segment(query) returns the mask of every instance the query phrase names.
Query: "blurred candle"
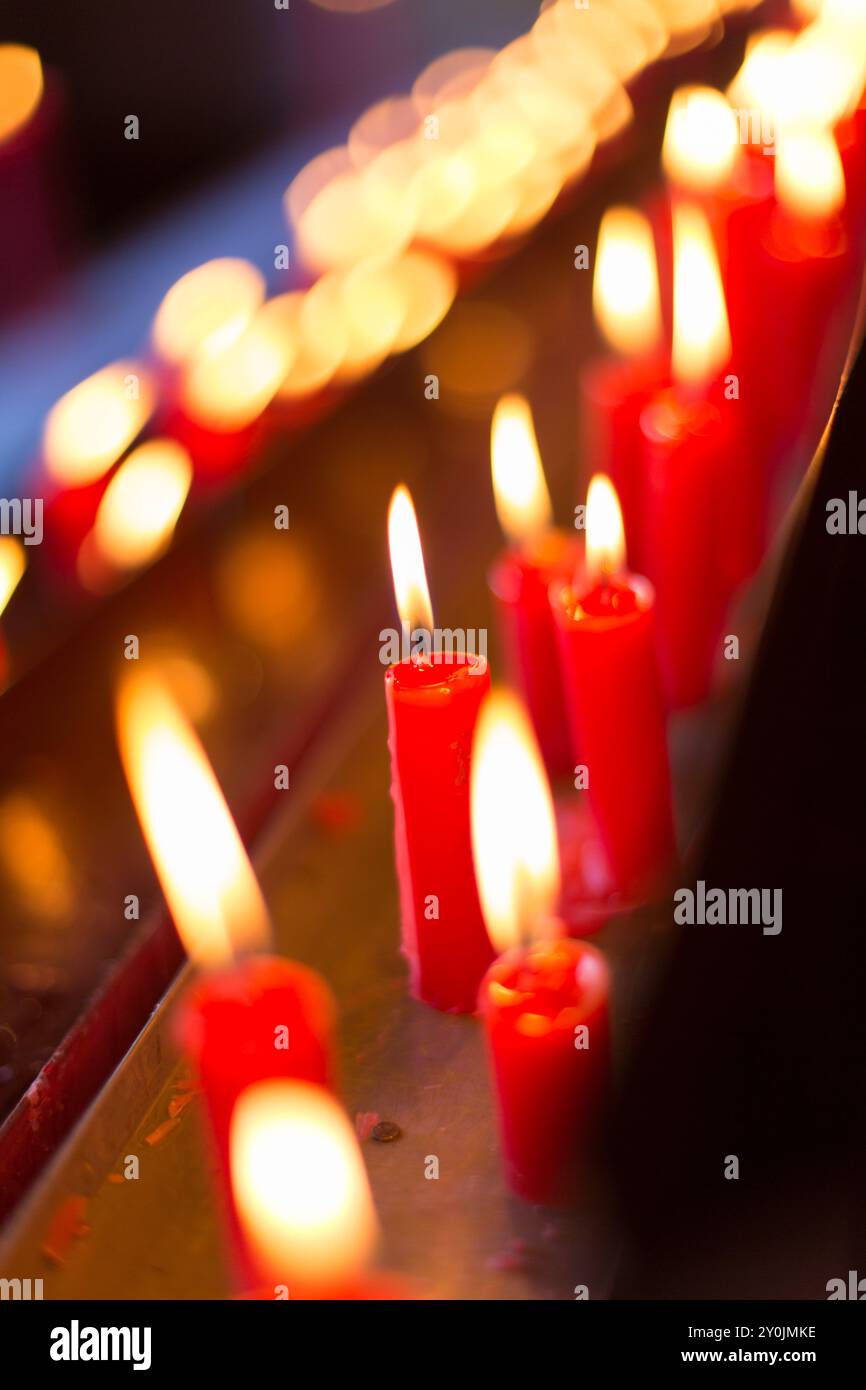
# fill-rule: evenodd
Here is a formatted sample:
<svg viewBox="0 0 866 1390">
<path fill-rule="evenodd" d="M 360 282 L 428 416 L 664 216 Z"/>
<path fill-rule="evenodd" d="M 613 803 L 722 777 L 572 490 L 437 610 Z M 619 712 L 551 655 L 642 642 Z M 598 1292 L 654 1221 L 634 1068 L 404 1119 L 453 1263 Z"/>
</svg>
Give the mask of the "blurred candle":
<svg viewBox="0 0 866 1390">
<path fill-rule="evenodd" d="M 587 499 L 586 574 L 567 586 L 552 586 L 550 600 L 557 624 L 561 659 L 573 736 L 587 769 L 589 802 L 606 852 L 613 881 L 620 893 L 639 897 L 653 891 L 674 863 L 675 851 L 664 707 L 657 657 L 653 589 L 646 579 L 627 572 L 622 518 L 614 488 L 606 477 L 597 474 L 590 483 Z"/>
<path fill-rule="evenodd" d="M 600 224 L 593 283 L 593 309 L 598 328 L 614 354 L 590 363 L 581 376 L 582 455 L 589 471 L 606 471 L 615 481 L 635 555 L 642 558 L 644 547 L 643 489 L 639 453 L 639 415 L 650 394 L 666 379 L 668 370 L 664 348 L 657 268 L 652 231 L 648 220 L 637 210 L 616 206 L 606 211 Z"/>
<path fill-rule="evenodd" d="M 415 997 L 447 1012 L 473 1012 L 479 982 L 491 956 L 473 873 L 469 813 L 469 781 L 472 736 L 481 701 L 490 685 L 486 657 L 458 651 L 434 650 L 433 618 L 415 512 L 407 490 L 400 486 L 392 496 L 388 519 L 389 544 L 395 592 L 404 638 L 411 649 L 384 674 L 391 761 L 391 794 L 394 805 L 396 866 L 400 893 L 403 953 L 409 964 L 411 990 Z"/>
<path fill-rule="evenodd" d="M 256 1297 L 296 1300 L 389 1299 L 407 1296 L 397 1280 L 372 1275 L 368 1267 L 378 1241 L 378 1223 L 358 1141 L 346 1115 L 328 1091 L 307 1081 L 280 1079 L 256 1082 L 241 1093 L 232 1116 L 230 1138 L 232 1187 L 248 1253 L 247 1263 L 254 1273 Z"/>
<path fill-rule="evenodd" d="M 496 603 L 509 677 L 529 710 L 550 776 L 567 773 L 573 762 L 563 693 L 558 668 L 556 637 L 547 593 L 554 578 L 564 579 L 581 564 L 581 550 L 576 537 L 554 527 L 551 502 L 539 454 L 530 407 L 519 394 L 501 397 L 493 416 L 491 434 L 492 481 L 497 514 L 509 546 L 490 569 L 489 581 Z"/>
<path fill-rule="evenodd" d="M 554 810 L 537 743 L 525 712 L 515 696 L 498 690 L 485 699 L 475 732 L 472 772 L 472 829 L 474 860 L 485 918 L 493 944 L 502 953 L 484 976 L 478 995 L 494 1089 L 505 1176 L 513 1190 L 528 1201 L 552 1204 L 566 1202 L 576 1196 L 609 1074 L 608 970 L 602 953 L 586 943 L 565 939 L 563 923 L 555 917 L 560 884 Z"/>
<path fill-rule="evenodd" d="M 251 1277 L 230 1191 L 230 1129 L 235 1105 L 246 1086 L 274 1078 L 299 1079 L 326 1086 L 332 1084 L 334 1004 L 329 990 L 317 974 L 299 964 L 268 954 L 270 927 L 261 891 L 217 781 L 197 737 L 161 681 L 143 670 L 126 676 L 118 689 L 117 718 L 120 750 L 133 802 L 174 922 L 188 954 L 204 972 L 180 1000 L 174 1020 L 177 1038 L 201 1085 L 228 1213 L 228 1225 L 237 1259 L 247 1280 Z"/>
<path fill-rule="evenodd" d="M 125 458 L 111 478 L 100 501 L 92 530 L 85 539 L 78 560 L 79 577 L 85 586 L 95 592 L 104 590 L 156 560 L 170 545 L 176 523 L 186 500 L 192 479 L 192 464 L 188 454 L 177 441 L 157 438 L 138 446 Z"/>
<path fill-rule="evenodd" d="M 730 548 L 739 556 L 742 543 L 751 542 L 755 525 L 752 462 L 730 416 L 741 405 L 723 400 L 718 380 L 730 357 L 730 335 L 719 268 L 709 226 L 699 208 L 683 202 L 674 206 L 674 312 L 672 362 L 673 384 L 655 395 L 640 414 L 646 501 L 647 572 L 656 590 L 656 618 L 662 674 L 667 700 L 675 707 L 696 704 L 708 695 L 721 639 L 726 595 L 731 583 L 722 577 L 722 554 Z M 727 493 L 723 530 L 722 489 Z M 725 570 L 732 568 L 732 560 L 726 558 Z"/>
</svg>

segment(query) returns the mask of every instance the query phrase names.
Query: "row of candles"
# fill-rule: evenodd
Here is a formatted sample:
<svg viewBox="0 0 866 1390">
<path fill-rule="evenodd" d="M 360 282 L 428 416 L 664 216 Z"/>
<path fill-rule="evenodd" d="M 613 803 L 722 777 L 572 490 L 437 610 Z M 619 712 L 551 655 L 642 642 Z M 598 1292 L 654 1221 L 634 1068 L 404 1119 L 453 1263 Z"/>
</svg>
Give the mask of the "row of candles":
<svg viewBox="0 0 866 1390">
<path fill-rule="evenodd" d="M 610 886 L 631 900 L 653 892 L 675 857 L 666 739 L 666 714 L 707 696 L 730 598 L 760 563 L 770 523 L 770 491 L 792 436 L 799 432 L 832 318 L 852 298 L 864 233 L 857 178 L 866 154 L 853 75 L 846 90 L 837 65 L 820 102 L 811 83 L 808 121 L 781 120 L 771 153 L 734 141 L 720 94 L 682 92 L 674 101 L 664 149 L 670 190 L 647 210 L 612 209 L 602 223 L 594 276 L 595 313 L 614 355 L 589 369 L 580 384 L 587 455 L 596 473 L 586 502 L 585 537 L 555 528 L 528 406 L 517 396 L 499 402 L 492 429 L 495 501 L 509 545 L 490 573 L 517 695 L 491 690 L 486 662 L 443 651 L 397 663 L 385 676 L 404 950 L 415 996 L 445 1011 L 479 1012 L 486 1033 L 507 1178 L 520 1196 L 547 1203 L 571 1194 L 607 1084 L 609 1066 L 608 967 L 598 947 L 570 937 L 559 912 L 561 878 L 551 778 L 582 765 Z M 201 1083 L 217 1156 L 240 1290 L 320 1297 L 409 1297 L 409 1284 L 370 1273 L 376 1221 L 358 1144 L 334 1096 L 334 1008 L 327 985 L 311 971 L 271 954 L 266 906 L 203 749 L 158 678 L 144 671 L 124 679 L 118 702 L 119 745 L 136 808 L 178 931 L 202 975 L 177 1006 L 177 1036 Z M 225 370 L 263 306 L 263 287 L 249 267 L 232 264 L 226 280 L 193 274 L 169 295 L 156 322 L 159 369 L 120 363 L 91 395 L 63 401 L 46 429 L 45 459 L 68 530 L 80 540 L 93 535 L 110 490 L 142 448 L 128 452 L 172 380 L 175 402 L 195 398 L 194 380 L 215 371 L 219 397 L 233 389 L 238 373 Z M 398 489 L 388 518 L 400 618 L 409 632 L 435 630 L 412 499 Z M 758 110 L 775 102 L 797 38 L 770 35 L 752 45 L 738 81 Z M 190 483 L 188 453 L 165 511 L 147 512 L 164 490 L 133 489 L 146 558 L 148 533 L 165 545 Z M 304 314 L 307 298 L 281 305 L 274 319 Z M 323 290 L 318 302 L 324 323 L 335 301 Z M 373 277 L 362 288 L 375 299 L 386 283 Z M 760 263 L 760 307 L 748 281 Z M 625 569 L 625 538 L 641 572 Z M 826 36 L 850 32 L 836 15 Z M 438 898 L 438 917 L 425 914 L 431 892 Z"/>
</svg>

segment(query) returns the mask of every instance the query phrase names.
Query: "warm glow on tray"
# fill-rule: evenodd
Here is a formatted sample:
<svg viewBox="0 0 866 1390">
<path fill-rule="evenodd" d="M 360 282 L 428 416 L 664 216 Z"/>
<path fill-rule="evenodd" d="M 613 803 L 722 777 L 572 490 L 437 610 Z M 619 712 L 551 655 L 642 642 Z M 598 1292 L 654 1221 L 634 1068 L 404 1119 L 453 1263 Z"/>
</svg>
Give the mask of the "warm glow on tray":
<svg viewBox="0 0 866 1390">
<path fill-rule="evenodd" d="M 531 411 L 525 397 L 510 393 L 500 399 L 494 411 L 491 429 L 491 459 L 494 497 L 497 513 L 503 532 L 515 545 L 529 545 L 552 526 L 552 506 L 540 458 Z"/>
<path fill-rule="evenodd" d="M 698 385 L 710 381 L 724 366 L 730 357 L 731 345 L 727 312 L 717 254 L 711 231 L 704 213 L 694 205 L 677 202 L 673 209 L 674 286 L 672 367 L 674 378 L 683 383 Z"/>
<path fill-rule="evenodd" d="M 120 683 L 117 701 L 117 722 L 120 751 L 135 808 L 172 917 L 188 954 L 202 965 L 224 964 L 241 951 L 265 947 L 270 935 L 267 913 L 256 878 L 218 783 L 199 740 L 164 683 L 144 670 L 127 673 Z"/>
<path fill-rule="evenodd" d="M 474 733 L 471 767 L 471 818 L 473 855 L 482 910 L 492 944 L 500 952 L 520 943 L 554 917 L 560 889 L 559 861 L 553 801 L 537 741 L 528 717 L 516 695 L 497 690 L 485 698 Z"/>
<path fill-rule="evenodd" d="M 42 67 L 39 55 L 33 48 L 16 44 L 0 44 L 0 143 L 15 135 L 30 119 L 38 106 L 42 97 L 44 85 Z"/>
<path fill-rule="evenodd" d="M 321 1087 L 305 1081 L 279 1079 L 256 1082 L 240 1095 L 232 1115 L 230 1141 L 232 1185 L 237 1209 L 246 1238 L 257 1255 L 256 1263 L 278 1284 L 299 1289 L 303 1295 L 337 1291 L 360 1274 L 369 1261 L 377 1242 L 378 1224 L 363 1161 L 353 1126 L 334 1098 Z"/>
<path fill-rule="evenodd" d="M 156 397 L 155 384 L 150 374 L 137 362 L 116 362 L 87 378 L 67 393 L 53 406 L 46 419 L 43 441 L 44 463 L 53 478 L 68 487 L 83 486 L 98 479 L 116 462 L 138 435 L 152 413 Z"/>
<path fill-rule="evenodd" d="M 137 447 L 123 462 L 110 481 L 100 503 L 93 528 L 93 543 L 100 558 L 113 569 L 124 571 L 138 568 L 152 561 L 168 547 L 188 493 L 192 478 L 192 464 L 186 449 L 171 439 L 156 439 Z"/>
<path fill-rule="evenodd" d="M 421 629 L 432 630 L 434 624 L 423 554 L 415 511 L 411 496 L 406 487 L 401 485 L 395 489 L 389 505 L 388 522 L 389 551 L 396 602 L 401 621 L 411 632 Z"/>
</svg>

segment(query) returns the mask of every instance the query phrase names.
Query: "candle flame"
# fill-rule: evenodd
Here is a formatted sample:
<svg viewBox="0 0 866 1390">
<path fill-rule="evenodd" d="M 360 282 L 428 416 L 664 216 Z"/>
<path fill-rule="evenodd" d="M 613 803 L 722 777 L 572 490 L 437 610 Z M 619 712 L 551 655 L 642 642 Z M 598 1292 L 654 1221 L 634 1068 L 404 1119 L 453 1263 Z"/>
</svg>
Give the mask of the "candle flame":
<svg viewBox="0 0 866 1390">
<path fill-rule="evenodd" d="M 15 135 L 31 118 L 40 103 L 44 88 L 42 65 L 38 52 L 31 47 L 15 44 L 1 44 L 0 49 L 0 143 Z"/>
<path fill-rule="evenodd" d="M 253 423 L 262 413 L 276 394 L 289 371 L 297 353 L 296 341 L 280 327 L 275 317 L 264 307 L 239 336 L 222 349 L 199 356 L 188 368 L 181 393 L 184 407 L 190 418 L 216 432 L 230 432 L 240 430 Z"/>
<path fill-rule="evenodd" d="M 138 447 L 129 454 L 112 477 L 100 502 L 93 528 L 94 543 L 101 557 L 113 568 L 121 570 L 136 569 L 156 558 L 170 543 L 177 520 L 184 505 L 192 479 L 192 463 L 186 450 L 172 439 L 155 439 Z"/>
<path fill-rule="evenodd" d="M 727 90 L 727 94 L 733 108 L 746 113 L 758 112 L 774 118 L 778 110 L 782 88 L 785 59 L 794 41 L 794 34 L 787 30 L 766 30 L 747 39 L 745 55 L 741 66 Z M 773 132 L 766 131 L 761 134 L 761 143 L 765 143 L 765 136 Z"/>
<path fill-rule="evenodd" d="M 124 361 L 109 365 L 84 380 L 59 399 L 47 415 L 43 436 L 43 454 L 47 471 L 57 481 L 68 487 L 81 487 L 97 480 L 120 458 L 142 429 L 153 411 L 156 398 L 155 384 L 150 374 L 134 361 Z"/>
<path fill-rule="evenodd" d="M 24 546 L 15 538 L 10 536 L 0 536 L 0 615 L 4 612 L 26 569 L 26 554 Z"/>
<path fill-rule="evenodd" d="M 838 147 L 831 132 L 817 129 L 782 129 L 777 136 L 775 163 L 775 192 L 780 205 L 796 216 L 805 220 L 828 220 L 844 207 L 846 194 L 844 173 Z"/>
<path fill-rule="evenodd" d="M 739 134 L 736 114 L 722 93 L 712 88 L 700 86 L 684 86 L 675 91 L 670 103 L 662 150 L 662 166 L 673 183 L 695 192 L 709 192 L 722 187 L 731 175 L 739 156 Z"/>
<path fill-rule="evenodd" d="M 221 790 L 201 744 L 165 685 L 155 676 L 145 671 L 126 674 L 119 687 L 117 701 L 118 736 L 122 761 L 142 830 L 176 927 L 188 954 L 203 966 L 226 964 L 239 951 L 264 948 L 269 940 L 269 923 L 261 892 Z"/>
<path fill-rule="evenodd" d="M 673 208 L 674 289 L 672 371 L 677 381 L 692 385 L 706 384 L 720 372 L 730 357 L 731 345 L 728 318 L 717 255 L 710 227 L 703 212 L 694 205 L 677 201 Z"/>
<path fill-rule="evenodd" d="M 594 582 L 611 577 L 624 569 L 626 556 L 623 520 L 617 493 L 611 481 L 606 475 L 599 473 L 592 476 L 587 493 L 585 565 L 588 578 Z"/>
<path fill-rule="evenodd" d="M 530 545 L 552 526 L 552 507 L 538 448 L 531 411 L 527 400 L 519 394 L 508 394 L 501 397 L 494 411 L 491 429 L 491 455 L 493 487 L 496 510 L 503 531 L 510 541 L 519 546 Z"/>
<path fill-rule="evenodd" d="M 411 632 L 421 629 L 432 631 L 434 626 L 432 609 L 415 509 L 408 489 L 400 484 L 392 494 L 388 514 L 388 531 L 391 565 L 396 602 L 401 622 Z"/>
<path fill-rule="evenodd" d="M 291 1287 L 296 1282 L 307 1293 L 337 1289 L 362 1271 L 376 1246 L 378 1225 L 364 1165 L 353 1128 L 334 1098 L 325 1089 L 305 1081 L 281 1079 L 258 1082 L 244 1090 L 233 1110 L 230 1134 L 231 1177 L 237 1209 L 247 1237 L 266 1276 Z"/>
<path fill-rule="evenodd" d="M 472 844 L 478 890 L 488 934 L 495 949 L 500 952 L 533 936 L 550 934 L 560 889 L 560 873 L 553 800 L 534 732 L 520 700 L 511 693 L 498 690 L 484 698 L 474 735 L 471 762 L 471 820 Z"/>
<path fill-rule="evenodd" d="M 638 211 L 624 206 L 616 206 L 607 210 L 600 224 L 593 284 L 593 306 L 597 324 L 613 349 L 626 356 L 637 356 L 654 350 L 661 340 L 662 327 L 657 267 L 652 231 L 648 219 Z"/>
<path fill-rule="evenodd" d="M 264 300 L 265 282 L 259 270 L 244 259 L 221 258 L 206 262 L 185 274 L 167 292 L 158 309 L 153 326 L 153 344 L 161 357 L 172 364 L 188 363 L 201 354 L 218 353 L 230 346 L 243 332 Z"/>
</svg>

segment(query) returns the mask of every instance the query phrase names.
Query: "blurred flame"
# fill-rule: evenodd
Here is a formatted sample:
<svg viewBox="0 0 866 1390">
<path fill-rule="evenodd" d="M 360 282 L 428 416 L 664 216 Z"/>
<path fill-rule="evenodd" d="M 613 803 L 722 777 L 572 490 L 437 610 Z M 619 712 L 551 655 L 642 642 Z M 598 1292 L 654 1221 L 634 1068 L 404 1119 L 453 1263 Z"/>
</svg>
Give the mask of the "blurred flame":
<svg viewBox="0 0 866 1390">
<path fill-rule="evenodd" d="M 256 1082 L 242 1093 L 233 1110 L 230 1133 L 231 1180 L 237 1209 L 247 1238 L 267 1278 L 291 1287 L 295 1283 L 306 1292 L 336 1290 L 361 1272 L 372 1256 L 379 1231 L 368 1180 L 355 1133 L 343 1110 L 326 1090 L 307 1081 L 279 1079 Z"/>
<path fill-rule="evenodd" d="M 264 299 L 265 285 L 261 272 L 245 259 L 221 258 L 206 262 L 185 274 L 167 292 L 157 312 L 153 327 L 153 340 L 156 350 L 163 359 L 174 364 L 188 363 L 200 355 L 222 352 L 240 337 Z"/>
<path fill-rule="evenodd" d="M 750 37 L 747 41 L 743 62 L 726 92 L 732 106 L 743 111 L 756 111 L 774 115 L 778 110 L 783 79 L 783 67 L 786 56 L 794 41 L 794 34 L 787 30 L 766 30 Z"/>
<path fill-rule="evenodd" d="M 143 428 L 153 410 L 156 398 L 155 384 L 150 374 L 137 362 L 122 361 L 107 366 L 72 388 L 50 410 L 44 427 L 43 452 L 46 468 L 50 475 L 65 486 L 80 487 L 99 479 L 126 450 Z"/>
<path fill-rule="evenodd" d="M 586 520 L 586 573 L 593 582 L 611 578 L 624 569 L 626 556 L 623 520 L 617 493 L 611 481 L 606 475 L 599 473 L 592 476 L 587 493 Z"/>
<path fill-rule="evenodd" d="M 473 853 L 478 890 L 488 934 L 495 949 L 500 952 L 536 936 L 549 933 L 559 894 L 560 872 L 553 801 L 535 735 L 523 707 L 515 695 L 498 689 L 484 699 L 476 726 L 471 754 L 471 826 Z"/>
<path fill-rule="evenodd" d="M 30 120 L 42 99 L 44 83 L 41 61 L 38 52 L 33 48 L 16 44 L 0 44 L 0 143 L 12 137 Z"/>
<path fill-rule="evenodd" d="M 216 966 L 229 962 L 237 952 L 265 948 L 271 934 L 262 894 L 220 788 L 200 742 L 165 685 L 155 676 L 144 671 L 125 674 L 117 694 L 117 721 L 120 752 L 138 818 L 178 933 L 188 954 L 201 965 Z"/>
<path fill-rule="evenodd" d="M 720 188 L 729 178 L 739 157 L 739 135 L 737 117 L 723 94 L 709 87 L 687 86 L 678 89 L 672 97 L 668 113 L 662 151 L 662 167 L 673 182 L 694 192 L 707 192 Z"/>
<path fill-rule="evenodd" d="M 817 129 L 789 130 L 782 128 L 777 137 L 775 161 L 775 191 L 779 203 L 791 213 L 805 220 L 816 221 L 831 218 L 844 207 L 846 194 L 844 172 L 836 140 L 830 132 Z"/>
<path fill-rule="evenodd" d="M 552 526 L 552 507 L 540 457 L 530 407 L 525 398 L 517 393 L 501 396 L 494 411 L 491 429 L 491 457 L 494 498 L 498 517 L 503 531 L 510 541 L 519 546 L 530 545 Z"/>
<path fill-rule="evenodd" d="M 607 340 L 616 351 L 628 356 L 635 356 L 654 350 L 662 339 L 662 327 L 658 277 L 652 230 L 649 221 L 642 213 L 623 205 L 606 210 L 600 225 L 593 283 L 593 304 L 596 320 Z"/>
<path fill-rule="evenodd" d="M 421 629 L 432 631 L 434 626 L 432 609 L 415 509 L 408 489 L 402 483 L 393 491 L 388 512 L 388 530 L 390 557 L 396 602 L 401 622 L 412 632 Z"/>
<path fill-rule="evenodd" d="M 280 330 L 275 319 L 264 307 L 237 338 L 223 349 L 199 357 L 190 366 L 184 379 L 181 394 L 184 407 L 190 418 L 212 430 L 226 433 L 243 429 L 259 417 L 273 398 L 288 374 L 297 351 L 295 341 L 284 329 Z"/>
<path fill-rule="evenodd" d="M 154 559 L 168 547 L 188 493 L 192 478 L 192 463 L 186 450 L 172 439 L 154 439 L 132 451 L 111 479 L 101 500 L 94 523 L 93 538 L 99 554 L 113 569 L 126 570 L 138 568 Z"/>
<path fill-rule="evenodd" d="M 731 345 L 727 312 L 716 250 L 709 225 L 703 212 L 692 204 L 676 202 L 673 208 L 674 295 L 673 320 L 672 369 L 675 380 L 688 384 L 702 384 L 711 380 L 724 366 L 730 357 Z"/>
<path fill-rule="evenodd" d="M 0 536 L 0 615 L 4 612 L 26 569 L 26 551 L 24 546 L 13 536 Z"/>
</svg>

